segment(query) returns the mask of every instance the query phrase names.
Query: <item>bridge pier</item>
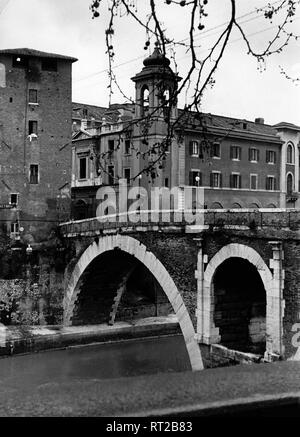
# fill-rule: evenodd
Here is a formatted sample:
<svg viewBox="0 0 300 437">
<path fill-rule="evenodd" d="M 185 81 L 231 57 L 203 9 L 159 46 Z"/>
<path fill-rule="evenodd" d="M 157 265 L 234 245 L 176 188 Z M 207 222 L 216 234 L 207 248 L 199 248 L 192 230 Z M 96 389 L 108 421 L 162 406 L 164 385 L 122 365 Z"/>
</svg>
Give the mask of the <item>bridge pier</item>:
<svg viewBox="0 0 300 437">
<path fill-rule="evenodd" d="M 268 322 L 266 326 L 266 336 L 267 340 L 266 344 L 265 361 L 273 361 L 277 358 L 283 356 L 284 352 L 283 337 L 283 322 L 285 303 L 283 299 L 284 279 L 284 272 L 282 264 L 283 264 L 284 255 L 281 241 L 268 241 L 272 249 L 272 258 L 269 262 L 270 269 L 273 269 L 272 278 L 272 294 L 267 304 L 266 315 Z"/>
<path fill-rule="evenodd" d="M 197 328 L 196 337 L 198 342 L 210 345 L 210 344 L 217 343 L 220 341 L 219 329 L 214 326 L 214 306 L 213 302 L 214 296 L 211 292 L 210 285 L 204 282 L 204 268 L 207 257 L 203 252 L 203 237 L 193 239 L 197 242 L 198 249 L 197 264 L 197 269 L 195 273 L 195 276 L 197 280 L 197 306 L 196 310 L 197 324 Z"/>
</svg>

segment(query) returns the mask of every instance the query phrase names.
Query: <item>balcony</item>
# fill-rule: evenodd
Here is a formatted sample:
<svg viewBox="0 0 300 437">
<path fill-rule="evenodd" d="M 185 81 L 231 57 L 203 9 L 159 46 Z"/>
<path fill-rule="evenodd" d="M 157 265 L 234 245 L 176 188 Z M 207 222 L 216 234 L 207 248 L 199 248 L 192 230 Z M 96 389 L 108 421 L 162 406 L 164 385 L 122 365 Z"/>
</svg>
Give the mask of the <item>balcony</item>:
<svg viewBox="0 0 300 437">
<path fill-rule="evenodd" d="M 299 193 L 293 192 L 291 193 L 287 193 L 286 200 L 287 203 L 293 203 L 297 201 L 299 197 Z"/>
</svg>

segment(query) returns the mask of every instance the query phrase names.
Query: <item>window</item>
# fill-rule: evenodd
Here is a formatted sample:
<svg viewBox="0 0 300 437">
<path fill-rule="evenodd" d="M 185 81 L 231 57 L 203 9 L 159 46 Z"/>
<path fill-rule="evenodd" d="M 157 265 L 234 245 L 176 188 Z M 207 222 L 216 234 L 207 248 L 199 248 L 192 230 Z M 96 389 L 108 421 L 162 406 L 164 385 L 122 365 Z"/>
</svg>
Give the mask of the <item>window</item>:
<svg viewBox="0 0 300 437">
<path fill-rule="evenodd" d="M 29 103 L 38 103 L 37 96 L 37 90 L 35 89 L 29 89 Z"/>
<path fill-rule="evenodd" d="M 294 164 L 294 148 L 292 144 L 288 144 L 287 149 L 287 158 L 286 162 L 289 164 Z"/>
<path fill-rule="evenodd" d="M 108 181 L 109 185 L 113 185 L 114 183 L 114 166 L 108 166 Z"/>
<path fill-rule="evenodd" d="M 27 67 L 28 63 L 28 59 L 25 57 L 17 55 L 13 56 L 12 66 L 15 68 L 23 68 Z"/>
<path fill-rule="evenodd" d="M 266 181 L 266 190 L 270 190 L 272 191 L 276 189 L 276 181 L 274 176 L 267 176 Z"/>
<path fill-rule="evenodd" d="M 212 154 L 213 158 L 220 158 L 221 153 L 220 148 L 220 143 L 216 142 L 214 142 L 212 148 L 213 146 L 213 149 Z"/>
<path fill-rule="evenodd" d="M 12 222 L 10 225 L 12 235 L 13 234 L 17 234 L 19 231 L 19 223 L 17 222 Z"/>
<path fill-rule="evenodd" d="M 232 173 L 230 177 L 230 188 L 237 188 L 235 189 L 241 188 L 241 175 L 238 173 Z"/>
<path fill-rule="evenodd" d="M 124 177 L 127 181 L 128 186 L 129 185 L 131 181 L 131 169 L 129 168 L 124 168 Z"/>
<path fill-rule="evenodd" d="M 218 188 L 220 188 L 222 184 L 221 185 L 222 176 L 221 172 L 212 172 L 211 175 L 211 187 Z"/>
<path fill-rule="evenodd" d="M 266 162 L 270 164 L 275 164 L 276 162 L 276 152 L 271 150 L 267 150 L 266 153 Z"/>
<path fill-rule="evenodd" d="M 249 148 L 249 161 L 254 162 L 258 162 L 259 160 L 259 150 L 255 148 Z"/>
<path fill-rule="evenodd" d="M 38 184 L 39 182 L 39 166 L 36 164 L 31 164 L 30 166 L 29 183 L 32 184 Z"/>
<path fill-rule="evenodd" d="M 85 108 L 84 107 L 82 111 L 83 117 L 87 117 L 88 113 L 87 109 Z"/>
<path fill-rule="evenodd" d="M 128 140 L 125 140 L 125 154 L 128 155 L 130 154 L 131 144 L 130 140 L 126 139 Z"/>
<path fill-rule="evenodd" d="M 165 178 L 164 182 L 164 186 L 167 187 L 169 187 L 169 178 Z"/>
<path fill-rule="evenodd" d="M 11 193 L 10 196 L 10 204 L 15 205 L 19 204 L 18 203 L 18 194 L 16 193 Z"/>
<path fill-rule="evenodd" d="M 230 158 L 233 160 L 241 160 L 241 147 L 237 146 L 231 146 L 230 151 Z"/>
<path fill-rule="evenodd" d="M 108 148 L 109 152 L 113 152 L 114 150 L 114 140 L 108 140 Z"/>
<path fill-rule="evenodd" d="M 200 156 L 199 155 L 199 145 L 197 141 L 191 141 L 190 144 L 190 155 L 196 157 Z"/>
<path fill-rule="evenodd" d="M 286 181 L 287 189 L 287 194 L 290 195 L 293 193 L 294 189 L 294 183 L 293 176 L 290 172 L 287 176 L 287 183 Z"/>
<path fill-rule="evenodd" d="M 88 161 L 87 156 L 84 156 L 79 158 L 79 179 L 87 179 L 88 173 Z"/>
<path fill-rule="evenodd" d="M 38 122 L 33 120 L 30 120 L 28 126 L 28 133 L 29 135 L 33 134 L 37 135 L 38 131 Z"/>
<path fill-rule="evenodd" d="M 250 189 L 253 190 L 257 190 L 258 180 L 257 174 L 250 174 Z"/>
<path fill-rule="evenodd" d="M 201 186 L 202 182 L 201 172 L 198 170 L 191 170 L 189 174 L 189 185 L 192 186 Z"/>
<path fill-rule="evenodd" d="M 57 70 L 57 60 L 53 58 L 43 58 L 42 61 L 42 69 L 43 71 L 47 71 L 56 72 Z"/>
</svg>

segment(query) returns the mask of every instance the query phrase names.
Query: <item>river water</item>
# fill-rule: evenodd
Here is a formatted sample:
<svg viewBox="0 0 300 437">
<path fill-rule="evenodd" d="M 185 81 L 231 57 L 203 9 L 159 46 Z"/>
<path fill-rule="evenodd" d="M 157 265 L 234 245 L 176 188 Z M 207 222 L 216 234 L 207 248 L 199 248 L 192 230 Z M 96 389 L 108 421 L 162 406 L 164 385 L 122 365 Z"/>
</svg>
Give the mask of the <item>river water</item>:
<svg viewBox="0 0 300 437">
<path fill-rule="evenodd" d="M 63 350 L 48 351 L 25 355 L 17 355 L 0 359 L 0 383 L 1 389 L 10 388 L 26 389 L 50 382 L 66 382 L 81 379 L 102 379 L 123 377 L 162 372 L 169 372 L 191 370 L 188 355 L 182 335 L 173 335 L 152 338 L 141 339 L 74 347 Z"/>
</svg>

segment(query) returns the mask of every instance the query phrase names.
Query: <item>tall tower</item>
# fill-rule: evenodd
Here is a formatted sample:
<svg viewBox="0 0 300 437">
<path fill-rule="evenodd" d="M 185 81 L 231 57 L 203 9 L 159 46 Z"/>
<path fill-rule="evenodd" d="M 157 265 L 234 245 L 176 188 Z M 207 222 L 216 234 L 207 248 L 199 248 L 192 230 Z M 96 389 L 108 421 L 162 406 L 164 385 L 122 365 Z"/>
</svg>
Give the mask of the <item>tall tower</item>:
<svg viewBox="0 0 300 437">
<path fill-rule="evenodd" d="M 0 145 L 1 149 L 0 168 L 0 204 L 9 206 L 0 210 L 0 216 L 8 233 L 20 235 L 25 243 L 32 243 L 46 239 L 50 229 L 55 227 L 59 218 L 59 201 L 70 190 L 72 109 L 71 88 L 72 63 L 77 60 L 74 58 L 25 48 L 0 50 Z"/>
<path fill-rule="evenodd" d="M 175 96 L 178 87 L 178 83 L 181 79 L 178 75 L 174 73 L 170 67 L 170 60 L 163 55 L 157 43 L 151 55 L 143 61 L 144 66 L 142 70 L 131 79 L 135 82 L 136 95 L 135 100 L 136 105 L 135 112 L 135 118 L 140 121 L 134 125 L 134 135 L 135 143 L 141 153 L 138 166 L 134 171 L 140 171 L 148 165 L 152 158 L 154 161 L 157 157 L 148 155 L 144 158 L 143 157 L 146 151 L 163 142 L 168 135 L 170 126 L 177 116 L 177 100 Z M 174 152 L 173 144 L 169 144 L 166 159 L 164 160 L 162 168 L 158 171 L 158 175 L 153 182 L 154 185 L 163 186 L 171 186 L 171 163 L 176 166 L 177 156 Z M 149 180 L 148 176 L 143 175 L 142 180 L 145 182 L 141 185 L 147 186 Z"/>
</svg>

